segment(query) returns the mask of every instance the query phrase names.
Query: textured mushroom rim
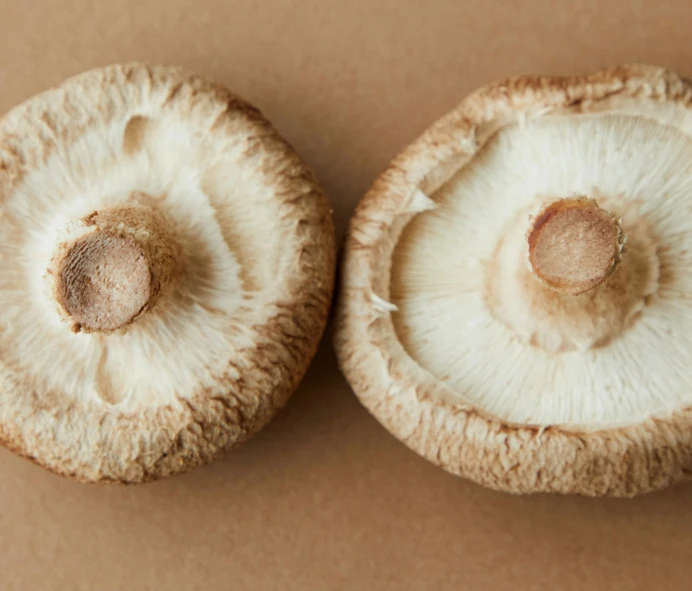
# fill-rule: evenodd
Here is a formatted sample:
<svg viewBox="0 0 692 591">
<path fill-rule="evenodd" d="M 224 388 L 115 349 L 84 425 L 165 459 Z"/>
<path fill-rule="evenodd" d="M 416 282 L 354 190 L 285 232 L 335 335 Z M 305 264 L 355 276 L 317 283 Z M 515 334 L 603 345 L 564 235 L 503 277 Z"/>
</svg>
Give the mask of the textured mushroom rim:
<svg viewBox="0 0 692 591">
<path fill-rule="evenodd" d="M 248 164 L 244 173 L 261 195 L 250 193 L 241 205 L 246 210 L 261 198 L 276 208 L 275 231 L 282 240 L 281 277 L 272 276 L 259 304 L 254 302 L 252 289 L 237 308 L 256 323 L 232 328 L 239 336 L 225 350 L 214 350 L 203 372 L 193 374 L 195 389 L 182 395 L 173 390 L 169 401 L 150 408 L 71 398 L 61 391 L 47 390 L 40 377 L 29 373 L 2 341 L 0 353 L 0 440 L 5 447 L 56 473 L 89 482 L 138 483 L 185 472 L 210 461 L 249 438 L 267 423 L 293 392 L 316 351 L 326 323 L 333 288 L 335 261 L 335 239 L 330 207 L 312 172 L 259 111 L 222 87 L 177 68 L 136 63 L 104 67 L 80 74 L 12 109 L 0 122 L 0 205 L 7 209 L 10 198 L 37 170 L 68 154 L 73 145 L 88 146 L 100 125 L 108 131 L 107 142 L 116 138 L 125 153 L 136 150 L 143 121 L 183 122 L 172 133 L 189 132 L 200 145 L 221 137 L 221 147 L 214 156 Z M 71 336 L 84 349 L 85 338 L 100 348 L 105 339 L 138 338 L 84 333 Z M 218 202 L 199 202 L 196 207 L 216 217 Z M 215 242 L 235 255 L 225 234 Z M 210 319 L 223 317 L 220 311 L 210 308 L 204 311 Z M 163 303 L 155 314 L 165 314 L 170 304 Z M 92 213 L 84 209 L 67 221 Z M 140 191 L 137 183 L 127 191 Z M 243 287 L 250 280 L 240 276 Z M 231 343 L 216 336 L 216 342 Z"/>
<path fill-rule="evenodd" d="M 458 395 L 411 359 L 397 337 L 390 314 L 396 308 L 389 303 L 389 282 L 392 254 L 403 229 L 413 216 L 434 206 L 430 196 L 467 163 L 490 138 L 505 125 L 551 114 L 612 113 L 647 115 L 664 124 L 675 124 L 680 109 L 692 105 L 692 84 L 663 69 L 644 65 L 633 65 L 606 70 L 587 77 L 517 77 L 479 89 L 407 147 L 380 176 L 359 205 L 350 223 L 345 246 L 334 342 L 341 367 L 360 400 L 384 426 L 415 451 L 449 471 L 500 490 L 519 493 L 547 491 L 596 495 L 628 496 L 664 487 L 692 474 L 692 408 L 684 408 L 665 418 L 648 417 L 638 424 L 597 426 L 512 424 L 460 400 Z"/>
</svg>

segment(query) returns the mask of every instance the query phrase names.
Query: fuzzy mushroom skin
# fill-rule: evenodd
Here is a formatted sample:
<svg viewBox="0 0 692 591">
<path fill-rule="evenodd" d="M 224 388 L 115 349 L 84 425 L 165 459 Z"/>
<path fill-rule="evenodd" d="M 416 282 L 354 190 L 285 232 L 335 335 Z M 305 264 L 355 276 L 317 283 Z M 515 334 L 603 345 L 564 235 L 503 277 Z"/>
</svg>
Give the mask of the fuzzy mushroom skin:
<svg viewBox="0 0 692 591">
<path fill-rule="evenodd" d="M 685 124 L 688 133 L 692 133 L 688 111 L 692 105 L 692 84 L 663 69 L 639 64 L 603 71 L 584 78 L 520 77 L 493 84 L 474 93 L 404 150 L 381 175 L 358 206 L 350 224 L 345 243 L 334 340 L 340 367 L 361 402 L 390 432 L 417 453 L 450 472 L 497 490 L 520 494 L 539 492 L 626 497 L 660 489 L 692 476 L 692 407 L 682 407 L 664 416 L 645 418 L 636 424 L 589 429 L 570 424 L 534 425 L 506 421 L 460 399 L 456 392 L 417 363 L 402 344 L 391 317 L 398 312 L 390 297 L 391 258 L 403 231 L 413 217 L 436 206 L 430 197 L 506 123 L 521 121 L 553 113 L 643 112 L 664 124 Z"/>
<path fill-rule="evenodd" d="M 298 385 L 316 351 L 326 323 L 334 283 L 335 241 L 330 206 L 310 169 L 256 108 L 217 85 L 178 68 L 135 63 L 105 67 L 80 74 L 12 109 L 0 122 L 0 217 L 11 224 L 0 228 L 0 296 L 15 316 L 0 320 L 0 440 L 5 447 L 56 473 L 86 482 L 140 483 L 179 474 L 205 464 L 250 438 L 275 415 Z M 56 309 L 48 252 L 58 246 L 65 222 L 94 223 L 93 213 L 130 205 L 143 195 L 175 218 L 169 229 L 181 250 L 182 268 L 154 306 L 135 319 L 123 334 L 74 333 Z M 55 204 L 74 197 L 76 205 L 54 214 L 46 204 L 37 205 L 32 217 L 48 227 L 49 239 L 35 242 L 36 269 L 7 270 L 17 253 L 18 219 L 32 207 L 31 197 L 55 179 Z M 48 323 L 35 357 L 55 364 L 42 373 L 31 356 L 37 330 L 16 308 L 23 298 L 30 298 L 39 319 Z M 152 277 L 153 291 L 169 279 Z M 153 250 L 152 258 L 169 256 L 167 249 Z M 91 164 L 110 178 L 86 170 Z M 74 185 L 83 173 L 89 181 Z M 93 163 L 79 161 L 94 153 Z M 16 286 L 32 288 L 28 296 Z M 108 227 L 108 214 L 99 221 Z M 75 347 L 72 357 L 63 349 Z"/>
</svg>

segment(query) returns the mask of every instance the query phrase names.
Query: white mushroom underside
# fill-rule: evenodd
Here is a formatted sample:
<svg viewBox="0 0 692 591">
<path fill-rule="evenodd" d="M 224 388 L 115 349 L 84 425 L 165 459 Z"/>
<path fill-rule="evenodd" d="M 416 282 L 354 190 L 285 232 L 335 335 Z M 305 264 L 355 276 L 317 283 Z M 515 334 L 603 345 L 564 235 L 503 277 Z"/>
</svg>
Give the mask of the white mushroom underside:
<svg viewBox="0 0 692 591">
<path fill-rule="evenodd" d="M 75 143 L 59 147 L 39 169 L 30 171 L 3 204 L 0 220 L 0 303 L 2 307 L 0 334 L 4 380 L 22 380 L 21 390 L 56 393 L 82 403 L 114 405 L 123 413 L 169 405 L 177 409 L 185 398 L 218 379 L 239 349 L 253 346 L 253 326 L 260 326 L 277 311 L 274 304 L 285 296 L 281 278 L 294 263 L 291 246 L 293 230 L 262 169 L 264 164 L 261 151 L 254 159 L 248 156 L 248 134 L 253 131 L 239 124 L 237 135 L 223 139 L 172 116 L 158 113 L 151 117 L 123 118 L 86 134 Z M 55 302 L 47 292 L 46 269 L 68 226 L 92 212 L 126 204 L 133 190 L 149 195 L 173 222 L 172 232 L 183 251 L 184 276 L 166 302 L 137 321 L 125 334 L 73 334 L 58 315 Z M 5 400 L 0 407 L 21 409 L 21 401 Z M 15 388 L 2 388 L 0 392 L 16 392 Z"/>
<path fill-rule="evenodd" d="M 510 422 L 541 425 L 565 424 L 588 428 L 630 424 L 651 416 L 666 416 L 692 402 L 692 138 L 677 129 L 644 117 L 606 114 L 546 117 L 504 127 L 449 182 L 431 196 L 437 207 L 415 216 L 404 231 L 393 256 L 390 300 L 399 308 L 392 315 L 399 338 L 414 361 L 456 392 L 458 399 Z M 576 195 L 603 196 L 616 215 L 623 215 L 625 226 L 644 225 L 655 242 L 661 280 L 633 314 L 630 324 L 605 344 L 560 351 L 536 346 L 497 318 L 486 302 L 488 275 L 501 235 L 524 235 L 529 224 L 525 212 L 535 211 L 543 202 Z"/>
</svg>

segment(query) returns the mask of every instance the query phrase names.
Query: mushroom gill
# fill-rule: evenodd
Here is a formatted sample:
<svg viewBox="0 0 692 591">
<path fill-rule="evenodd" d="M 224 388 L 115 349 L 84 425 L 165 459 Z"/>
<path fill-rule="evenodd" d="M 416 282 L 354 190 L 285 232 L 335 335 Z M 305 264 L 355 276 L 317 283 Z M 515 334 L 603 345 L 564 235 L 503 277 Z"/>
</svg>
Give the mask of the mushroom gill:
<svg viewBox="0 0 692 591">
<path fill-rule="evenodd" d="M 249 438 L 271 419 L 292 393 L 315 352 L 325 324 L 333 285 L 334 235 L 328 203 L 309 169 L 258 110 L 224 88 L 178 68 L 135 63 L 109 66 L 80 74 L 12 109 L 0 123 L 0 442 L 54 471 L 87 481 L 141 482 L 192 470 Z"/>
<path fill-rule="evenodd" d="M 515 77 L 478 89 L 406 147 L 376 181 L 358 207 L 347 232 L 334 343 L 341 367 L 359 399 L 390 432 L 419 454 L 448 471 L 495 489 L 516 493 L 554 492 L 601 496 L 629 496 L 663 488 L 692 475 L 692 231 L 692 83 L 667 70 L 646 65 L 625 65 L 581 77 Z"/>
<path fill-rule="evenodd" d="M 690 209 L 692 138 L 678 129 L 640 114 L 598 113 L 548 116 L 502 126 L 467 164 L 430 196 L 436 207 L 414 216 L 402 234 L 393 254 L 390 301 L 399 309 L 391 317 L 406 352 L 422 367 L 452 389 L 460 400 L 515 424 L 570 425 L 591 429 L 635 423 L 651 416 L 665 416 L 692 403 L 692 347 L 688 346 L 692 325 L 692 240 L 686 214 Z"/>
</svg>

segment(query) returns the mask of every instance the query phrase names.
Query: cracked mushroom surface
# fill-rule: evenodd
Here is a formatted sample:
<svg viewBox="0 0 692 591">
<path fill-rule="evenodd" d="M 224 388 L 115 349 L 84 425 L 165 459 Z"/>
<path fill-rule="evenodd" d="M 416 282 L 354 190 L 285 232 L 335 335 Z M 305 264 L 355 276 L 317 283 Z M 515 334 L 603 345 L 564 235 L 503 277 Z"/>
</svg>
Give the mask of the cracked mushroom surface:
<svg viewBox="0 0 692 591">
<path fill-rule="evenodd" d="M 335 336 L 340 365 L 359 399 L 388 430 L 418 453 L 447 470 L 487 486 L 514 493 L 552 492 L 591 495 L 631 496 L 665 487 L 692 475 L 692 83 L 662 68 L 633 64 L 582 77 L 517 77 L 477 90 L 403 151 L 377 180 L 353 216 L 346 241 Z"/>
<path fill-rule="evenodd" d="M 80 74 L 12 109 L 0 122 L 0 438 L 6 447 L 57 473 L 86 481 L 142 482 L 183 472 L 208 462 L 257 432 L 287 400 L 308 367 L 325 325 L 333 284 L 335 247 L 330 207 L 309 169 L 258 110 L 219 86 L 177 68 L 129 63 Z"/>
</svg>

